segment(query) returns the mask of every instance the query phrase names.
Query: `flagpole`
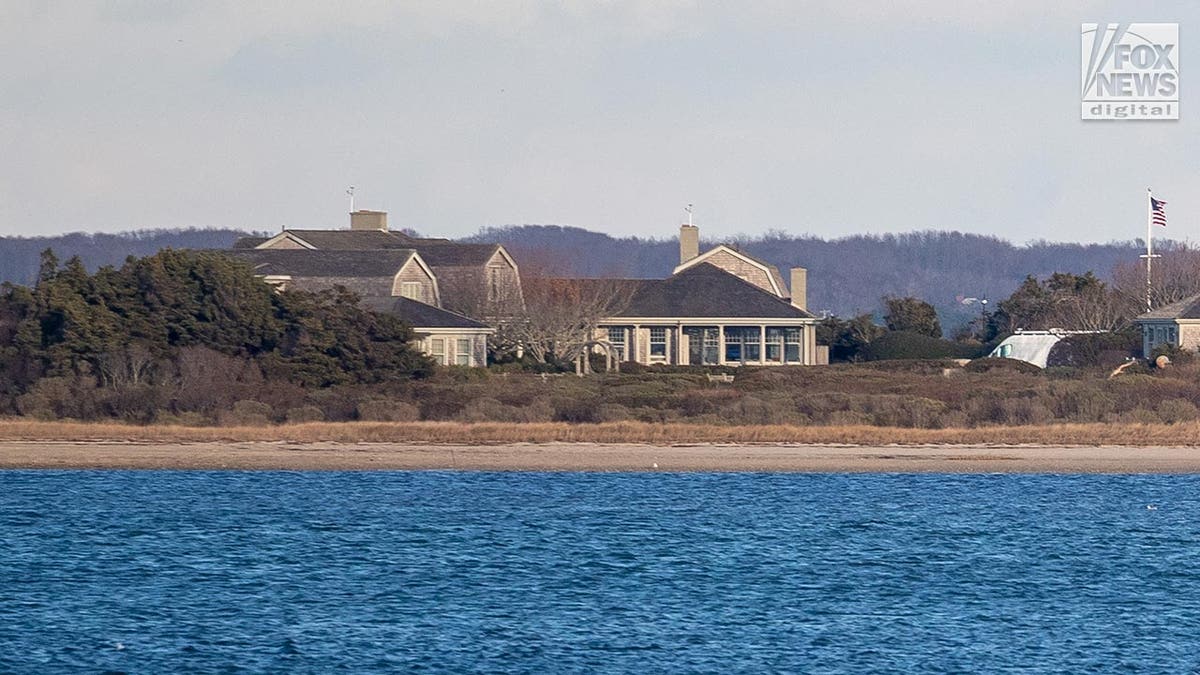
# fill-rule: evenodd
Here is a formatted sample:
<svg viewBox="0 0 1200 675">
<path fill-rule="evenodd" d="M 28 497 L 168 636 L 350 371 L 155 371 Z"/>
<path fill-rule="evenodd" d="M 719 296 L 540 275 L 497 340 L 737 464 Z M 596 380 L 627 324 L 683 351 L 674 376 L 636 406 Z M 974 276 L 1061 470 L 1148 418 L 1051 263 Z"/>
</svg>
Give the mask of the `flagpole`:
<svg viewBox="0 0 1200 675">
<path fill-rule="evenodd" d="M 1152 260 L 1154 256 L 1152 246 L 1153 197 L 1151 188 L 1147 187 L 1147 194 L 1146 209 L 1147 235 L 1146 242 L 1147 246 L 1147 250 L 1144 256 L 1146 260 L 1146 307 L 1147 311 L 1152 311 Z"/>
</svg>

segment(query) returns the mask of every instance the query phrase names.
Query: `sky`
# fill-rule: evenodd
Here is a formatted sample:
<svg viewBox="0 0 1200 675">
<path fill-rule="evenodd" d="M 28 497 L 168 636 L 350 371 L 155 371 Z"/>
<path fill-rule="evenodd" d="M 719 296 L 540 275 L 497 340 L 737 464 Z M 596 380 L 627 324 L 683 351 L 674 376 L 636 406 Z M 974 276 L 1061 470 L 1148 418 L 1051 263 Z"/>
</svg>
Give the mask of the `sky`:
<svg viewBox="0 0 1200 675">
<path fill-rule="evenodd" d="M 1145 235 L 1145 187 L 1169 201 L 1167 237 L 1193 239 L 1200 205 L 1200 80 L 1189 78 L 1189 66 L 1200 61 L 1200 3 L 1090 1 L 1066 3 L 947 0 L 694 2 L 682 0 L 474 1 L 0 0 L 0 235 L 47 235 L 73 231 L 122 231 L 154 227 L 232 227 L 263 231 L 348 226 L 348 186 L 355 185 L 355 208 L 387 210 L 391 226 L 449 238 L 469 235 L 486 226 L 559 223 L 623 236 L 672 237 L 691 202 L 705 238 L 778 231 L 827 237 L 933 229 L 989 234 L 1017 242 L 1130 240 Z M 1179 22 L 1181 120 L 1151 122 L 1084 122 L 1079 113 L 1081 22 Z"/>
</svg>

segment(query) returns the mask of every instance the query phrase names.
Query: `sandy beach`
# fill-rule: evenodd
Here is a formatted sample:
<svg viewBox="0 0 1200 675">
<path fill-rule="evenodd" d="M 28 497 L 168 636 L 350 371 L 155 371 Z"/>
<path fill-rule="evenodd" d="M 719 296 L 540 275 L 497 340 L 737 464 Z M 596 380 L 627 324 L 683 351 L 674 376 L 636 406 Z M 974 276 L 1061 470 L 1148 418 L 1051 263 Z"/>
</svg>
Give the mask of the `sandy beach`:
<svg viewBox="0 0 1200 675">
<path fill-rule="evenodd" d="M 904 446 L 747 445 L 706 444 L 662 446 L 627 444 L 589 444 L 429 445 L 381 443 L 208 442 L 177 443 L 89 441 L 1 441 L 0 469 L 364 470 L 613 471 L 894 472 L 996 473 L 1200 473 L 1200 448 L 1156 447 Z"/>
</svg>

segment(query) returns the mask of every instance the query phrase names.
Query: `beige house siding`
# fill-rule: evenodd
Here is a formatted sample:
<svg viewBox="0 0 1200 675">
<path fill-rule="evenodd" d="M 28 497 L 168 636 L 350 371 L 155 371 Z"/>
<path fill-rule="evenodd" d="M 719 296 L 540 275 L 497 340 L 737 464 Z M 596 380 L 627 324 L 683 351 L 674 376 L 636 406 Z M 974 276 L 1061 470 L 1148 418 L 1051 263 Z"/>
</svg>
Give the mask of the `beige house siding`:
<svg viewBox="0 0 1200 675">
<path fill-rule="evenodd" d="M 271 249 L 284 249 L 288 250 L 303 249 L 308 248 L 288 237 L 284 237 L 272 242 L 268 246 L 266 242 L 258 248 Z"/>
<path fill-rule="evenodd" d="M 440 307 L 437 285 L 433 276 L 414 259 L 407 262 L 395 277 L 390 295 L 395 296 L 406 297 L 427 304 Z"/>
<path fill-rule="evenodd" d="M 705 259 L 704 261 L 728 272 L 773 294 L 776 294 L 770 274 L 762 268 L 732 254 L 726 251 L 718 251 Z"/>
<path fill-rule="evenodd" d="M 518 269 L 498 250 L 484 266 L 440 266 L 432 267 L 437 279 L 444 308 L 480 320 L 489 320 L 518 313 L 523 308 L 523 303 Z"/>
<path fill-rule="evenodd" d="M 1187 350 L 1195 350 L 1200 349 L 1200 324 L 1180 321 L 1178 325 L 1178 331 L 1179 339 L 1178 346 Z"/>
</svg>

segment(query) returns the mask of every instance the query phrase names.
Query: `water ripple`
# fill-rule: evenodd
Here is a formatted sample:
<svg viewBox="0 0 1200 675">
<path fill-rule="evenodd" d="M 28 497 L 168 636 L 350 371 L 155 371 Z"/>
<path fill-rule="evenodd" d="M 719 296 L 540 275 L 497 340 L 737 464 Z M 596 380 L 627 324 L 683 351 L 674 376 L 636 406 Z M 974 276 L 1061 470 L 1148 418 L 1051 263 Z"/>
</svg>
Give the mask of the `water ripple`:
<svg viewBox="0 0 1200 675">
<path fill-rule="evenodd" d="M 301 672 L 408 670 L 434 672 L 962 672 L 1193 671 L 1200 665 L 1194 643 L 1200 628 L 1195 606 L 1200 594 L 1200 479 L 1186 476 L 936 476 L 874 475 L 177 472 L 15 472 L 0 472 L 0 672 L 106 671 Z"/>
</svg>

